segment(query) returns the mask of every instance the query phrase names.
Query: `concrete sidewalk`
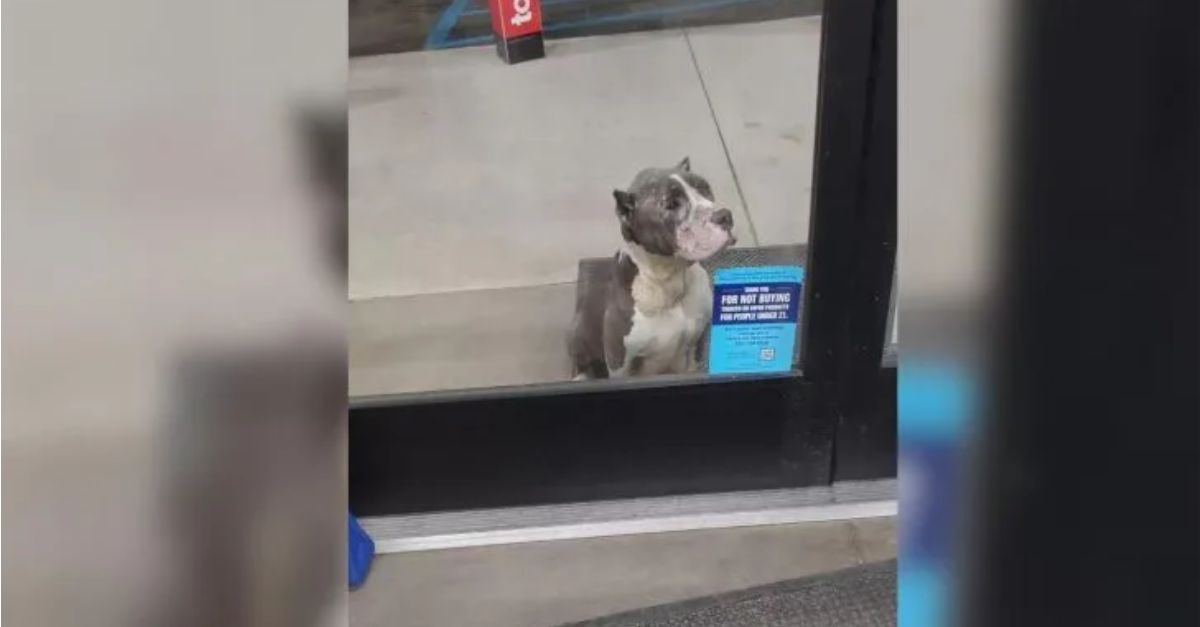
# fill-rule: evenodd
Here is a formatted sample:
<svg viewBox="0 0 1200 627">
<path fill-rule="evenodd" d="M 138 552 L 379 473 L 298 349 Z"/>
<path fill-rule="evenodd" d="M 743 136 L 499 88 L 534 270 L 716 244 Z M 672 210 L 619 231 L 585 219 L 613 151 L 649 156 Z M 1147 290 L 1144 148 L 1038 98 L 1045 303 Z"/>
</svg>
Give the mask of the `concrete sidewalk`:
<svg viewBox="0 0 1200 627">
<path fill-rule="evenodd" d="M 350 64 L 350 298 L 355 301 L 350 341 L 351 395 L 550 381 L 567 377 L 563 340 L 572 312 L 573 283 L 579 258 L 610 255 L 619 245 L 610 190 L 627 185 L 640 167 L 672 164 L 685 155 L 712 184 L 718 201 L 733 209 L 741 246 L 805 242 L 810 198 L 820 32 L 820 18 L 796 18 L 770 22 L 549 41 L 546 59 L 514 66 L 501 64 L 490 46 L 356 58 Z"/>
</svg>

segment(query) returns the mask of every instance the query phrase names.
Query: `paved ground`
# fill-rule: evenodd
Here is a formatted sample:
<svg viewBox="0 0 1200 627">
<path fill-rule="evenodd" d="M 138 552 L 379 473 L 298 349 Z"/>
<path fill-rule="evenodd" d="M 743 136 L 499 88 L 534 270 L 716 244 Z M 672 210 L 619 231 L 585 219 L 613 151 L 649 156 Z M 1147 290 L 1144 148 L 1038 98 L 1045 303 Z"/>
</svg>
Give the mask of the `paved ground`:
<svg viewBox="0 0 1200 627">
<path fill-rule="evenodd" d="M 718 201 L 733 209 L 741 246 L 805 242 L 810 195 L 820 29 L 819 18 L 796 19 L 551 41 L 546 59 L 510 67 L 499 62 L 490 48 L 468 48 L 355 58 L 350 67 L 350 297 L 355 300 L 351 336 L 351 393 L 355 395 L 559 380 L 567 375 L 562 342 L 572 312 L 571 287 L 579 258 L 609 255 L 620 243 L 611 208 L 611 189 L 625 186 L 641 166 L 672 164 L 684 155 L 713 185 Z"/>
<path fill-rule="evenodd" d="M 640 535 L 386 555 L 378 558 L 366 585 L 349 596 L 352 627 L 435 627 L 540 627 L 833 570 L 896 557 L 895 518 Z"/>
</svg>

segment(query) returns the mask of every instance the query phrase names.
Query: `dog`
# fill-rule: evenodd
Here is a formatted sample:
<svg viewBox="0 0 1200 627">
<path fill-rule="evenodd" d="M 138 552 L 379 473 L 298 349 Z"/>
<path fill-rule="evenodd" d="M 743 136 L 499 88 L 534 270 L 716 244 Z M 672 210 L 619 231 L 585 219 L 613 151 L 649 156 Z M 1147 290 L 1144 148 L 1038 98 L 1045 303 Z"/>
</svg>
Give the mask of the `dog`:
<svg viewBox="0 0 1200 627">
<path fill-rule="evenodd" d="M 569 351 L 576 380 L 697 372 L 702 367 L 705 341 L 713 309 L 711 277 L 699 263 L 734 243 L 732 211 L 717 207 L 709 182 L 692 172 L 688 157 L 671 168 L 647 168 L 638 173 L 627 190 L 614 189 L 616 215 L 625 245 L 614 257 L 604 280 L 595 282 L 577 296 L 576 313 L 570 330 Z"/>
</svg>

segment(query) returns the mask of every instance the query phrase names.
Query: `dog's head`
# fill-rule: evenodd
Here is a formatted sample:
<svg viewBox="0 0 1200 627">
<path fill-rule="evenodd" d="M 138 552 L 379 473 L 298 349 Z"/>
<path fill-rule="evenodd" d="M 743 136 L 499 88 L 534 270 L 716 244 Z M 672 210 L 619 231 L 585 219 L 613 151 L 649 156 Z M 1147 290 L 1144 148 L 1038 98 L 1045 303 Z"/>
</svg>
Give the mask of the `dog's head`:
<svg viewBox="0 0 1200 627">
<path fill-rule="evenodd" d="M 614 190 L 617 214 L 624 239 L 654 254 L 681 258 L 690 261 L 700 261 L 735 243 L 732 212 L 725 208 L 717 208 L 710 185 L 705 179 L 691 171 L 689 159 L 685 158 L 673 168 L 648 168 L 638 173 L 628 190 Z"/>
</svg>

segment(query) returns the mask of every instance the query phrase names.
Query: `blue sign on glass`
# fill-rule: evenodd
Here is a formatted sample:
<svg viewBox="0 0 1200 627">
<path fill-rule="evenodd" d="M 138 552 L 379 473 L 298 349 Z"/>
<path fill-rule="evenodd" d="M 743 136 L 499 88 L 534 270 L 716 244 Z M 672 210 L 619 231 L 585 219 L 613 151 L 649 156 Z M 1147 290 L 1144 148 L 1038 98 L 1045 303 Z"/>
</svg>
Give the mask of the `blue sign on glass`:
<svg viewBox="0 0 1200 627">
<path fill-rule="evenodd" d="M 792 367 L 804 269 L 799 266 L 760 266 L 717 269 L 714 274 L 714 301 L 709 352 L 709 374 L 738 374 L 784 372 Z"/>
</svg>

